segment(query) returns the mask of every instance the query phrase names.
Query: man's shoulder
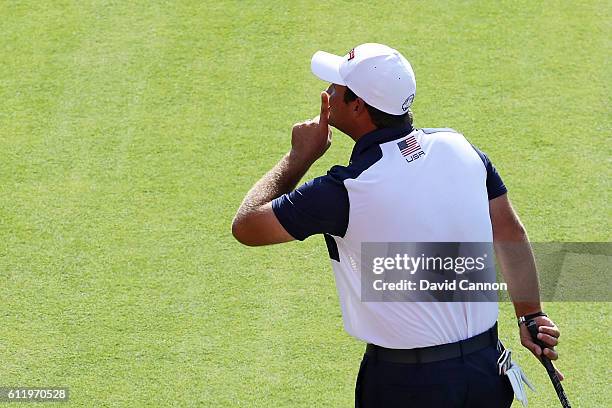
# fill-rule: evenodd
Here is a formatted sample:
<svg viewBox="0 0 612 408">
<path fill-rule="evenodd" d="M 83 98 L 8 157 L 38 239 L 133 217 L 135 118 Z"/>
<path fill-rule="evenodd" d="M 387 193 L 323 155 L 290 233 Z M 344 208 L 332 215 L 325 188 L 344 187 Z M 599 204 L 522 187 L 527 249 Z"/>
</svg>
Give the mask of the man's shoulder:
<svg viewBox="0 0 612 408">
<path fill-rule="evenodd" d="M 303 194 L 321 193 L 324 192 L 330 194 L 335 191 L 340 191 L 345 192 L 344 181 L 348 179 L 356 179 L 370 166 L 367 161 L 359 160 L 360 159 L 351 161 L 348 165 L 334 165 L 324 174 L 307 181 L 297 189 Z"/>
<path fill-rule="evenodd" d="M 330 168 L 327 173 L 324 177 L 331 181 L 341 184 L 343 184 L 344 180 L 358 177 L 359 173 L 357 170 L 355 165 L 351 161 L 348 166 L 339 165 L 335 165 Z"/>
<path fill-rule="evenodd" d="M 426 134 L 430 134 L 443 132 L 448 133 L 454 133 L 461 134 L 461 133 L 451 128 L 420 128 L 420 132 L 421 131 Z"/>
<path fill-rule="evenodd" d="M 356 179 L 364 172 L 371 167 L 382 158 L 382 152 L 379 145 L 376 145 L 369 149 L 369 152 L 352 159 L 347 166 L 337 165 L 334 166 L 328 171 L 326 176 L 341 183 L 348 179 Z"/>
</svg>

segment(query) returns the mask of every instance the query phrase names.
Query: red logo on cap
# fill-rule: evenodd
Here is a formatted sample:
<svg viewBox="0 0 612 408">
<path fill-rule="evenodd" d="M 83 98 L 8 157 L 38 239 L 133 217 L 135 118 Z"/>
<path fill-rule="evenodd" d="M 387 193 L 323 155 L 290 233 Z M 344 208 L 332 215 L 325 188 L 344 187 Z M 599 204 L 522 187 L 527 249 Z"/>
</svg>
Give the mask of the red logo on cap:
<svg viewBox="0 0 612 408">
<path fill-rule="evenodd" d="M 350 50 L 348 54 L 348 61 L 352 60 L 355 56 L 355 50 L 354 48 Z"/>
</svg>

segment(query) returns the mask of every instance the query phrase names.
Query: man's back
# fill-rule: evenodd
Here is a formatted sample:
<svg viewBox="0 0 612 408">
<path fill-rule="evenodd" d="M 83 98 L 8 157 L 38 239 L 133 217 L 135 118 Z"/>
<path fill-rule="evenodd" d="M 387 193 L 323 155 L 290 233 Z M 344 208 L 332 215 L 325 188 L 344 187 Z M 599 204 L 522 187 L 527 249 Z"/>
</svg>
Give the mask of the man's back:
<svg viewBox="0 0 612 408">
<path fill-rule="evenodd" d="M 460 134 L 450 129 L 420 129 L 409 134 L 385 129 L 382 144 L 380 132 L 368 135 L 356 145 L 349 167 L 333 167 L 327 176 L 343 182 L 348 196 L 348 222 L 345 235 L 328 237 L 327 241 L 343 311 L 345 327 L 350 334 L 367 342 L 390 348 L 413 348 L 447 343 L 465 339 L 485 331 L 493 325 L 497 317 L 497 303 L 399 302 L 361 302 L 361 251 L 363 242 L 492 242 L 491 222 L 489 216 L 487 186 L 487 170 L 483 161 L 471 144 Z"/>
<path fill-rule="evenodd" d="M 381 157 L 355 178 L 344 179 L 350 202 L 349 224 L 344 239 L 349 242 L 375 241 L 400 242 L 492 242 L 492 231 L 489 215 L 486 185 L 487 172 L 483 162 L 469 142 L 460 134 L 451 130 L 421 129 L 379 145 L 374 141 L 357 157 L 353 157 L 351 166 L 369 156 Z M 414 140 L 412 156 L 407 157 L 402 154 L 399 146 L 407 139 Z"/>
</svg>

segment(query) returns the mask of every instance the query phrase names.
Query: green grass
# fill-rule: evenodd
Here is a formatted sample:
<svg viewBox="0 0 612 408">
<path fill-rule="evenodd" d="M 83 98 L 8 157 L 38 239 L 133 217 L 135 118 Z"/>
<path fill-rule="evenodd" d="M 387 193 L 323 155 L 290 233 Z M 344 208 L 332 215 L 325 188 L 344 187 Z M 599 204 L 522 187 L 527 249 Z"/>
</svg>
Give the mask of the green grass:
<svg viewBox="0 0 612 408">
<path fill-rule="evenodd" d="M 71 406 L 351 407 L 354 381 L 363 346 L 343 332 L 333 278 L 322 239 L 252 250 L 235 243 L 230 234 L 231 217 L 247 189 L 288 150 L 290 125 L 318 113 L 318 93 L 326 86 L 309 73 L 309 58 L 318 48 L 341 54 L 361 42 L 382 42 L 398 48 L 413 63 L 419 88 L 414 107 L 417 127 L 454 127 L 489 154 L 509 187 L 510 195 L 534 241 L 610 241 L 610 97 L 611 5 L 609 1 L 492 2 L 315 2 L 7 1 L 0 3 L 0 341 L 0 385 L 54 385 L 71 387 Z M 547 303 L 546 308 L 563 330 L 559 366 L 567 375 L 566 390 L 575 407 L 610 407 L 610 303 Z M 542 368 L 519 347 L 510 305 L 502 304 L 501 332 L 540 391 L 530 395 L 532 407 L 559 406 Z M 334 145 L 306 176 L 320 175 L 333 164 L 348 162 L 351 140 L 336 133 Z"/>
</svg>

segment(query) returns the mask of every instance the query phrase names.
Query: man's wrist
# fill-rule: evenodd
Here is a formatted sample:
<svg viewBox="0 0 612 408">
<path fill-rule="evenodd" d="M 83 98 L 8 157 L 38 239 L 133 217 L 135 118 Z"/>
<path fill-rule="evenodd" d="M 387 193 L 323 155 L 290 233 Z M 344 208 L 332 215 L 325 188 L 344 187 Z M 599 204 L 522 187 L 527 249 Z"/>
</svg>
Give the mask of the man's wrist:
<svg viewBox="0 0 612 408">
<path fill-rule="evenodd" d="M 312 160 L 305 157 L 292 149 L 286 155 L 287 160 L 290 167 L 293 170 L 299 171 L 305 174 L 311 166 L 316 160 Z"/>
<path fill-rule="evenodd" d="M 515 301 L 514 304 L 515 314 L 517 318 L 530 314 L 539 312 L 543 310 L 541 302 L 537 301 Z"/>
<path fill-rule="evenodd" d="M 543 316 L 547 318 L 547 314 L 542 311 L 537 312 L 521 316 L 520 315 L 517 319 L 517 323 L 519 326 L 537 317 Z"/>
</svg>

